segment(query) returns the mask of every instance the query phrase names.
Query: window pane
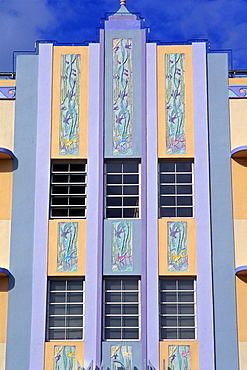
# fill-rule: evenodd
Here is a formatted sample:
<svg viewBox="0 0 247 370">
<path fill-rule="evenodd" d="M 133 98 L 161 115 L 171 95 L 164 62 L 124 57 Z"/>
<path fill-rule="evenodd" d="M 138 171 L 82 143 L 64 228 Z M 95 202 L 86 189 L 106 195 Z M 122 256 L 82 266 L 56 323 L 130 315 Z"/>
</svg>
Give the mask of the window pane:
<svg viewBox="0 0 247 370">
<path fill-rule="evenodd" d="M 178 289 L 181 290 L 194 290 L 194 280 L 182 279 L 180 280 L 178 280 Z"/>
<path fill-rule="evenodd" d="M 139 197 L 124 197 L 123 200 L 123 205 L 126 206 L 138 206 L 139 204 Z"/>
<path fill-rule="evenodd" d="M 53 208 L 52 207 L 51 212 L 52 217 L 67 217 L 68 213 L 68 209 L 66 208 Z"/>
<path fill-rule="evenodd" d="M 192 204 L 192 197 L 188 196 L 184 196 L 180 197 L 177 197 L 177 204 L 178 206 L 183 205 L 187 205 L 191 206 Z"/>
<path fill-rule="evenodd" d="M 176 292 L 172 293 L 174 292 L 161 292 L 160 296 L 161 300 L 161 302 L 176 302 L 177 300 L 177 294 Z"/>
<path fill-rule="evenodd" d="M 115 328 L 106 328 L 105 331 L 105 339 L 121 339 L 121 329 Z"/>
<path fill-rule="evenodd" d="M 121 314 L 121 305 L 117 305 L 111 304 L 113 305 L 107 304 L 105 307 L 105 313 L 108 314 Z"/>
<path fill-rule="evenodd" d="M 66 282 L 63 280 L 51 280 L 50 283 L 50 291 L 56 290 L 57 291 L 62 291 L 66 290 Z"/>
<path fill-rule="evenodd" d="M 175 208 L 160 208 L 160 217 L 175 217 L 176 213 L 175 210 Z"/>
<path fill-rule="evenodd" d="M 190 326 L 195 326 L 194 317 L 185 316 L 181 316 L 179 317 L 178 318 L 178 326 L 183 326 L 188 327 L 188 326 L 192 327 Z"/>
<path fill-rule="evenodd" d="M 138 290 L 138 281 L 135 279 L 125 279 L 127 280 L 123 280 L 122 287 L 122 289 L 127 290 Z"/>
<path fill-rule="evenodd" d="M 194 302 L 194 294 L 193 292 L 189 293 L 191 292 L 179 292 L 178 295 L 178 301 L 181 302 Z"/>
<path fill-rule="evenodd" d="M 67 316 L 66 319 L 66 326 L 69 327 L 82 327 L 83 325 L 83 318 L 79 316 L 80 317 L 74 316 Z"/>
<path fill-rule="evenodd" d="M 53 163 L 52 168 L 53 171 L 56 172 L 67 172 L 68 170 L 68 164 L 62 163 Z"/>
<path fill-rule="evenodd" d="M 168 279 L 161 279 L 160 282 L 160 288 L 163 290 L 176 290 L 177 285 L 176 284 L 176 280 Z"/>
<path fill-rule="evenodd" d="M 192 185 L 177 185 L 177 194 L 192 194 Z"/>
<path fill-rule="evenodd" d="M 70 182 L 73 183 L 85 183 L 86 178 L 85 175 L 71 174 L 70 177 Z"/>
<path fill-rule="evenodd" d="M 107 163 L 106 165 L 106 169 L 107 173 L 121 173 L 122 171 L 122 164 L 118 163 Z"/>
<path fill-rule="evenodd" d="M 139 217 L 139 213 L 138 208 L 125 208 L 127 209 L 123 209 L 123 217 L 126 218 L 135 218 Z"/>
<path fill-rule="evenodd" d="M 52 178 L 52 182 L 55 183 L 67 183 L 68 181 L 68 175 L 65 174 L 61 175 L 55 174 L 57 175 L 53 175 Z"/>
<path fill-rule="evenodd" d="M 136 304 L 131 304 L 127 305 L 123 305 L 122 308 L 122 313 L 125 314 L 138 314 L 138 305 Z"/>
<path fill-rule="evenodd" d="M 106 211 L 106 218 L 122 218 L 122 209 L 112 208 L 108 208 Z"/>
<path fill-rule="evenodd" d="M 160 188 L 160 192 L 161 196 L 163 194 L 175 194 L 175 186 L 173 185 L 161 185 Z"/>
<path fill-rule="evenodd" d="M 177 317 L 175 316 L 162 316 L 161 319 L 161 326 L 165 326 L 168 327 L 173 326 L 177 326 Z"/>
<path fill-rule="evenodd" d="M 178 174 L 177 176 L 176 174 L 176 179 L 177 183 L 192 183 L 192 175 L 190 174 Z"/>
<path fill-rule="evenodd" d="M 126 173 L 137 173 L 139 172 L 138 168 L 139 164 L 137 163 L 124 163 L 123 166 L 123 172 Z"/>
<path fill-rule="evenodd" d="M 68 280 L 67 285 L 67 289 L 70 290 L 83 290 L 83 281 L 81 280 Z"/>
<path fill-rule="evenodd" d="M 117 280 L 110 279 L 106 280 L 105 281 L 105 289 L 108 290 L 120 290 L 121 288 L 121 280 Z"/>
<path fill-rule="evenodd" d="M 121 327 L 121 317 L 117 316 L 118 317 L 114 316 L 106 316 L 105 319 L 105 326 L 108 327 Z"/>
<path fill-rule="evenodd" d="M 65 338 L 65 330 L 63 329 L 49 329 L 49 339 L 52 340 L 64 340 Z"/>
<path fill-rule="evenodd" d="M 81 292 L 70 292 L 72 293 L 67 293 L 67 301 L 70 302 L 82 302 L 83 300 L 83 293 Z"/>
<path fill-rule="evenodd" d="M 68 186 L 63 186 L 53 185 L 52 188 L 52 193 L 55 194 L 68 194 L 68 190 L 69 190 Z"/>
<path fill-rule="evenodd" d="M 185 328 L 183 329 L 178 329 L 179 340 L 180 339 L 195 339 L 195 329 L 189 328 L 191 329 L 187 328 L 185 330 Z"/>
<path fill-rule="evenodd" d="M 168 174 L 164 175 L 160 175 L 160 183 L 175 183 L 175 175 L 171 174 Z"/>
<path fill-rule="evenodd" d="M 138 339 L 139 337 L 139 330 L 134 328 L 124 328 L 122 331 L 122 338 L 127 340 L 130 339 L 128 340 L 134 339 Z"/>
<path fill-rule="evenodd" d="M 79 328 L 75 329 L 67 329 L 66 332 L 66 339 L 69 340 L 79 340 L 83 338 L 83 330 Z"/>
<path fill-rule="evenodd" d="M 126 316 L 122 318 L 122 322 L 124 327 L 138 327 L 138 317 L 132 317 Z"/>
<path fill-rule="evenodd" d="M 85 170 L 85 164 L 83 163 L 70 163 L 70 171 L 73 172 L 84 172 Z"/>
<path fill-rule="evenodd" d="M 83 313 L 83 305 L 81 304 L 75 304 L 71 305 L 67 305 L 66 313 L 69 315 L 82 315 Z"/>
<path fill-rule="evenodd" d="M 63 304 L 50 304 L 49 307 L 49 314 L 54 315 L 52 314 L 61 315 L 65 314 L 65 305 Z"/>
<path fill-rule="evenodd" d="M 168 304 L 165 304 L 161 305 L 161 314 L 177 314 L 177 305 Z"/>
<path fill-rule="evenodd" d="M 131 186 L 123 186 L 123 194 L 126 195 L 138 195 L 139 193 L 139 186 L 135 186 L 129 185 Z"/>
<path fill-rule="evenodd" d="M 122 186 L 107 186 L 106 192 L 107 190 L 107 195 L 122 195 Z"/>
<path fill-rule="evenodd" d="M 106 302 L 121 302 L 121 294 L 116 292 L 106 292 Z"/>
<path fill-rule="evenodd" d="M 122 198 L 120 197 L 107 197 L 106 200 L 106 205 L 109 206 L 122 206 Z"/>
<path fill-rule="evenodd" d="M 57 303 L 61 302 L 61 303 L 65 302 L 65 297 L 66 293 L 60 292 L 52 292 L 54 293 L 50 293 L 50 302 L 53 303 Z"/>
<path fill-rule="evenodd" d="M 177 329 L 169 328 L 161 328 L 161 339 L 177 339 Z"/>
<path fill-rule="evenodd" d="M 107 175 L 107 183 L 110 184 L 122 184 L 122 175 Z"/>
<path fill-rule="evenodd" d="M 193 208 L 191 207 L 192 208 L 184 207 L 178 207 L 177 210 L 177 217 L 192 217 L 193 215 Z"/>
<path fill-rule="evenodd" d="M 138 302 L 138 293 L 127 292 L 123 292 L 122 294 L 122 298 L 123 302 Z"/>
<path fill-rule="evenodd" d="M 194 305 L 192 304 L 179 304 L 178 307 L 178 313 L 181 314 L 194 314 Z"/>
<path fill-rule="evenodd" d="M 161 161 L 160 166 L 160 172 L 174 172 L 175 170 L 175 163 L 171 162 L 166 162 L 162 163 Z"/>
<path fill-rule="evenodd" d="M 65 317 L 56 316 L 54 317 L 50 316 L 52 317 L 49 317 L 49 326 L 52 327 L 65 327 Z"/>
<path fill-rule="evenodd" d="M 69 205 L 81 205 L 85 206 L 86 204 L 86 198 L 81 196 L 71 196 L 69 199 Z"/>
<path fill-rule="evenodd" d="M 124 175 L 123 178 L 123 183 L 126 184 L 138 184 L 139 180 L 139 178 L 138 174 L 134 175 Z"/>
<path fill-rule="evenodd" d="M 176 171 L 179 172 L 191 172 L 192 170 L 192 163 L 190 162 L 180 162 L 176 163 Z"/>
<path fill-rule="evenodd" d="M 162 196 L 161 198 L 160 196 L 160 205 L 163 206 L 174 206 L 176 205 L 175 198 L 175 197 L 166 196 Z"/>
</svg>

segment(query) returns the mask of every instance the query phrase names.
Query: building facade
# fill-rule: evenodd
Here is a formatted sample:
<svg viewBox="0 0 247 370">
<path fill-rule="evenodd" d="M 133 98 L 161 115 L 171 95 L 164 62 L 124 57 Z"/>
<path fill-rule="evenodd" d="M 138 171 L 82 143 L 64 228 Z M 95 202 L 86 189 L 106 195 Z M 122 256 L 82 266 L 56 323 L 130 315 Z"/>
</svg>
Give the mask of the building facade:
<svg viewBox="0 0 247 370">
<path fill-rule="evenodd" d="M 16 56 L 16 78 L 3 77 L 0 81 L 0 227 L 2 234 L 0 250 L 0 370 L 77 370 L 81 369 L 176 370 L 245 370 L 247 358 L 247 324 L 245 311 L 247 291 L 247 255 L 245 244 L 247 233 L 247 197 L 245 187 L 247 180 L 247 130 L 244 123 L 247 111 L 247 78 L 229 77 L 228 54 L 209 51 L 204 41 L 173 45 L 147 42 L 146 31 L 142 19 L 129 12 L 122 0 L 119 11 L 106 19 L 98 42 L 84 46 L 67 46 L 39 43 L 36 53 Z"/>
</svg>

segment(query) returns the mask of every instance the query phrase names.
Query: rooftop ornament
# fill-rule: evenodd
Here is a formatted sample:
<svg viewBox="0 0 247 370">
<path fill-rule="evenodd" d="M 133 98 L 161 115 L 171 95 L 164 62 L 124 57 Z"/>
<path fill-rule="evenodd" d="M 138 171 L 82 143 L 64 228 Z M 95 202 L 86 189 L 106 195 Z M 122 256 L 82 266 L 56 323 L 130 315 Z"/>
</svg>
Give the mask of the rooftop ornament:
<svg viewBox="0 0 247 370">
<path fill-rule="evenodd" d="M 126 0 L 120 0 L 120 6 L 124 5 L 125 7 L 126 5 Z"/>
</svg>

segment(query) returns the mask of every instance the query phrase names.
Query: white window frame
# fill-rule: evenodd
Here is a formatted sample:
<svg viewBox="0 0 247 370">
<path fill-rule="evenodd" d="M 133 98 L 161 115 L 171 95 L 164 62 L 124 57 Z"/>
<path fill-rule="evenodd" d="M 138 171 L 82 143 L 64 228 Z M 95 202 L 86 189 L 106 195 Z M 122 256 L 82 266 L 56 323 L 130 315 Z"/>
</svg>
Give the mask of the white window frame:
<svg viewBox="0 0 247 370">
<path fill-rule="evenodd" d="M 59 160 L 53 160 L 51 164 L 51 178 L 50 215 L 50 219 L 67 219 L 86 218 L 86 209 L 87 187 L 87 165 L 86 161 L 78 160 L 65 161 Z M 85 176 L 85 182 L 74 182 L 70 181 L 70 176 L 77 175 Z M 69 177 L 68 181 L 64 182 L 59 182 L 53 181 L 53 177 L 57 175 L 64 175 Z M 68 171 L 54 171 L 53 166 L 59 164 L 63 165 L 68 165 Z M 77 186 L 81 186 L 85 188 L 85 192 L 78 192 L 78 194 L 74 193 L 70 193 L 70 190 L 73 186 L 74 190 Z M 57 198 L 62 198 L 67 199 L 67 205 L 65 204 L 56 205 L 52 202 Z M 54 192 L 54 189 L 59 186 L 63 187 L 68 187 L 67 193 L 61 193 L 61 194 Z M 74 198 L 84 198 L 84 204 L 80 204 L 74 205 L 69 202 Z M 53 215 L 53 211 L 58 210 L 59 209 L 67 209 L 67 215 L 63 215 L 59 216 L 57 215 Z M 80 209 L 85 213 L 82 215 L 71 215 L 69 211 L 74 209 Z M 81 164 L 83 168 L 81 171 L 76 171 L 70 170 L 71 165 L 75 165 L 76 164 Z"/>
<path fill-rule="evenodd" d="M 46 335 L 47 341 L 80 341 L 84 339 L 84 334 L 85 312 L 85 280 L 76 278 L 53 278 L 48 280 L 48 287 L 47 310 L 47 331 Z M 70 339 L 66 338 L 66 329 L 82 329 L 82 338 L 78 339 Z M 66 317 L 81 317 L 83 325 L 79 327 L 69 326 L 66 325 Z M 50 293 L 54 292 L 65 293 L 65 302 L 50 302 Z M 50 335 L 49 330 L 52 329 L 60 329 L 64 330 L 64 339 L 50 339 Z M 67 290 L 67 281 L 82 281 L 82 290 Z M 51 281 L 65 281 L 66 285 L 65 290 L 51 290 L 50 286 Z M 65 314 L 50 314 L 50 305 L 65 305 Z M 67 314 L 66 309 L 68 305 L 72 306 L 73 305 L 81 305 L 83 314 Z M 50 326 L 50 318 L 60 317 L 65 318 L 65 326 L 60 327 L 56 326 Z M 69 302 L 68 300 L 67 293 L 78 293 L 76 292 L 82 293 L 82 302 Z"/>
<path fill-rule="evenodd" d="M 103 284 L 103 341 L 139 341 L 141 337 L 141 281 L 139 277 L 116 277 L 112 278 L 110 277 L 104 279 Z M 138 295 L 138 302 L 130 302 L 116 301 L 118 302 L 110 301 L 106 301 L 106 292 L 117 293 L 131 293 L 136 292 Z M 109 280 L 121 280 L 121 290 L 106 290 L 105 283 Z M 123 330 L 127 328 L 131 328 L 138 329 L 138 338 L 131 339 L 123 338 Z M 123 282 L 129 280 L 134 280 L 138 281 L 138 290 L 126 290 L 122 289 Z M 131 327 L 122 325 L 122 319 L 125 317 L 138 317 L 138 326 Z M 132 305 L 134 304 L 138 305 L 138 314 L 123 314 L 122 311 L 123 305 Z M 106 317 L 118 317 L 121 316 L 121 326 L 114 327 L 112 326 L 106 326 Z M 120 329 L 121 338 L 107 339 L 105 333 L 106 329 Z M 121 313 L 115 314 L 106 314 L 106 305 L 115 305 L 121 305 Z"/>
<path fill-rule="evenodd" d="M 195 217 L 194 194 L 194 164 L 192 160 L 186 160 L 182 161 L 176 160 L 178 161 L 160 161 L 158 165 L 158 178 L 159 184 L 158 188 L 159 208 L 159 218 L 193 218 Z M 161 194 L 160 188 L 161 186 L 165 186 L 168 185 L 175 186 L 175 187 L 183 185 L 188 185 L 192 186 L 192 193 L 190 194 L 177 194 L 176 192 L 171 194 Z M 180 183 L 176 182 L 176 177 L 177 173 L 179 175 L 187 174 L 191 174 L 192 176 L 192 182 L 190 183 Z M 160 167 L 161 163 L 173 163 L 175 164 L 175 171 L 165 172 L 161 172 Z M 176 165 L 179 163 L 191 163 L 191 170 L 190 172 L 186 171 L 182 172 L 183 171 L 177 171 L 176 169 Z M 179 197 L 192 197 L 192 205 L 178 205 L 177 202 L 177 198 Z M 162 183 L 160 180 L 160 175 L 175 175 L 175 181 L 170 183 Z M 161 199 L 164 197 L 175 197 L 175 205 L 168 205 L 162 206 L 161 203 Z M 182 208 L 191 208 L 192 210 L 192 216 L 181 216 L 177 215 L 177 211 Z M 170 208 L 175 209 L 175 215 L 173 216 L 161 216 L 161 209 L 163 209 L 164 207 L 165 209 Z"/>
<path fill-rule="evenodd" d="M 105 199 L 104 211 L 104 215 L 106 219 L 125 219 L 136 218 L 141 219 L 141 164 L 139 160 L 106 160 L 104 167 L 104 179 L 105 189 L 104 193 L 105 193 L 104 199 Z M 107 185 L 112 186 L 122 186 L 122 193 L 118 195 L 107 195 Z M 137 184 L 128 184 L 123 182 L 123 175 L 138 175 L 139 180 Z M 107 175 L 122 175 L 122 182 L 117 184 L 107 184 Z M 111 173 L 111 172 L 107 173 L 107 164 L 122 164 L 122 172 Z M 130 164 L 134 163 L 138 165 L 138 172 L 123 172 L 123 164 Z M 123 186 L 138 186 L 138 195 L 134 194 L 123 194 Z M 122 198 L 122 206 L 107 206 L 107 198 Z M 107 217 L 107 209 L 115 209 L 121 209 L 122 211 L 121 217 Z M 132 209 L 135 208 L 138 210 L 138 215 L 135 217 L 124 217 L 122 212 L 126 209 Z M 130 206 L 123 205 L 123 198 L 138 198 L 138 205 L 134 205 Z"/>
<path fill-rule="evenodd" d="M 160 315 L 160 341 L 192 341 L 197 339 L 197 331 L 196 302 L 196 279 L 191 277 L 177 278 L 173 278 L 161 277 L 159 282 L 160 286 L 159 289 L 159 293 L 160 299 L 159 297 Z M 161 292 L 173 293 L 175 292 L 178 298 L 178 293 L 189 292 L 193 292 L 194 299 L 192 303 L 192 301 L 187 301 L 181 302 L 177 299 L 176 301 L 161 301 Z M 178 289 L 178 281 L 182 280 L 190 280 L 194 282 L 193 286 L 193 290 Z M 180 317 L 194 317 L 194 326 L 179 326 L 178 321 Z M 188 339 L 190 338 L 179 338 L 179 329 L 194 329 L 194 338 Z M 175 317 L 177 321 L 177 326 L 162 326 L 161 321 L 162 317 Z M 186 305 L 186 304 L 194 306 L 194 310 L 193 314 L 184 314 L 178 313 L 179 309 L 179 305 Z M 161 281 L 165 280 L 176 281 L 176 290 L 170 289 L 161 289 Z M 162 314 L 162 305 L 177 305 L 177 312 L 172 314 L 170 313 Z M 162 333 L 162 329 L 176 329 L 176 338 L 163 338 Z"/>
</svg>

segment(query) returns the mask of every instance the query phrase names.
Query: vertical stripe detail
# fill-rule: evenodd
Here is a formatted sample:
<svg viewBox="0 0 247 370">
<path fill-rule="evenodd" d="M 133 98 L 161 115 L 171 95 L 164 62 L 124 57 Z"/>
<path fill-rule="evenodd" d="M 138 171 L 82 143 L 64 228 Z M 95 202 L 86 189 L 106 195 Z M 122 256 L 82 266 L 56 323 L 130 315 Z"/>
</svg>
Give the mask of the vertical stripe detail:
<svg viewBox="0 0 247 370">
<path fill-rule="evenodd" d="M 147 356 L 155 368 L 159 370 L 159 317 L 158 294 L 158 200 L 157 185 L 158 181 L 157 160 L 157 152 L 158 148 L 157 137 L 157 87 L 156 62 L 157 44 L 146 44 L 147 71 L 146 72 L 147 83 L 146 87 L 147 91 L 147 150 L 147 223 L 147 263 L 146 267 L 147 271 L 147 328 Z"/>
<path fill-rule="evenodd" d="M 39 49 L 38 91 L 37 133 L 36 162 L 35 200 L 33 258 L 32 301 L 31 347 L 30 350 L 30 362 L 29 369 L 32 370 L 36 368 L 42 369 L 44 365 L 44 348 L 45 334 L 46 312 L 46 297 L 47 275 L 48 231 L 49 199 L 50 167 L 50 152 L 51 130 L 51 103 L 52 81 L 52 60 L 53 44 L 40 44 Z"/>
<path fill-rule="evenodd" d="M 101 44 L 90 44 L 89 49 L 89 109 L 88 132 L 88 172 L 87 215 L 86 244 L 86 252 L 85 311 L 84 367 L 88 366 L 93 359 L 94 366 L 100 366 L 101 356 L 101 341 L 102 325 L 101 321 L 102 315 L 102 244 L 103 232 L 102 228 L 103 224 L 102 220 L 103 214 L 103 49 L 104 43 L 102 31 L 101 34 Z"/>
<path fill-rule="evenodd" d="M 30 369 L 31 324 L 32 325 L 33 261 L 35 201 L 36 150 L 37 112 L 38 72 L 38 56 L 22 55 L 18 55 L 17 60 L 16 78 L 18 98 L 16 102 L 15 120 L 14 151 L 17 159 L 14 163 L 13 186 L 12 209 L 11 236 L 10 261 L 10 270 L 12 275 L 9 279 L 8 310 L 7 345 L 6 360 L 6 370 L 11 370 L 15 369 L 24 370 Z M 23 138 L 23 127 L 28 134 Z"/>
<path fill-rule="evenodd" d="M 208 85 L 209 119 L 209 157 L 210 161 L 211 213 L 212 247 L 213 275 L 214 313 L 215 355 L 215 369 L 222 369 L 227 368 L 233 370 L 239 369 L 238 364 L 238 345 L 237 340 L 236 309 L 234 265 L 234 250 L 233 227 L 232 203 L 230 156 L 229 110 L 228 101 L 228 54 L 208 54 Z"/>
</svg>

